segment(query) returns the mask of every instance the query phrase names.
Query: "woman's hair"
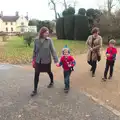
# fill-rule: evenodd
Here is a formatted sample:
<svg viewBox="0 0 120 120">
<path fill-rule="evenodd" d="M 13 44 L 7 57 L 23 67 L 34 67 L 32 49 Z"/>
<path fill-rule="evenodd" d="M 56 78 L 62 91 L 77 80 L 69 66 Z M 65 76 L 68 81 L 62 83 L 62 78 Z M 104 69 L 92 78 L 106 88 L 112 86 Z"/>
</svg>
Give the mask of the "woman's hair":
<svg viewBox="0 0 120 120">
<path fill-rule="evenodd" d="M 97 33 L 101 32 L 99 30 L 99 28 L 95 27 L 94 27 L 91 32 L 92 34 Z"/>
<path fill-rule="evenodd" d="M 115 44 L 117 42 L 113 39 L 112 38 L 109 42 L 109 44 Z"/>
<path fill-rule="evenodd" d="M 43 34 L 47 31 L 48 31 L 50 30 L 46 27 L 42 27 L 39 32 L 39 38 L 43 38 Z"/>
</svg>

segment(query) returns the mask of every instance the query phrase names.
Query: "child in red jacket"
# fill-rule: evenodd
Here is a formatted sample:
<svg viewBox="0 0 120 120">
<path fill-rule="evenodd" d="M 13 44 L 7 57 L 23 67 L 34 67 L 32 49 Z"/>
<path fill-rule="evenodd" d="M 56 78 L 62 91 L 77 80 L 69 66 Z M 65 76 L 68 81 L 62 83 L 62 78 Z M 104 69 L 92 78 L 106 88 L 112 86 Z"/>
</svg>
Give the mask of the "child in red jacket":
<svg viewBox="0 0 120 120">
<path fill-rule="evenodd" d="M 62 66 L 64 71 L 64 80 L 65 88 L 64 89 L 66 93 L 69 91 L 70 85 L 70 77 L 72 70 L 73 72 L 73 67 L 74 67 L 76 63 L 74 59 L 70 54 L 70 51 L 68 47 L 66 46 L 65 46 L 62 51 L 63 54 L 61 58 L 60 59 L 59 65 L 58 63 L 57 66 L 58 67 Z"/>
<path fill-rule="evenodd" d="M 109 78 L 108 79 L 110 79 L 111 79 L 113 75 L 113 71 L 114 65 L 116 59 L 117 49 L 115 47 L 115 43 L 116 41 L 112 39 L 112 40 L 109 41 L 109 46 L 106 51 L 106 58 L 107 56 L 106 63 L 106 67 L 104 72 L 104 76 L 103 80 L 106 81 L 107 79 L 107 75 L 109 68 L 110 68 Z"/>
</svg>

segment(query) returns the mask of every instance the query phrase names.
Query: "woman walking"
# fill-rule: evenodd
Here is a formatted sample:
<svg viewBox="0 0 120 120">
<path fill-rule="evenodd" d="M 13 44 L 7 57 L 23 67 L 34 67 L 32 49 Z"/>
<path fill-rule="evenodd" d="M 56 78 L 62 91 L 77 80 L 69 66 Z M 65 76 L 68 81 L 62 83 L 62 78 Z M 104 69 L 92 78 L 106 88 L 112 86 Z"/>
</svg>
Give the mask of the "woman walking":
<svg viewBox="0 0 120 120">
<path fill-rule="evenodd" d="M 87 58 L 88 56 L 87 62 L 88 60 L 88 63 L 91 67 L 90 71 L 92 71 L 92 77 L 95 77 L 95 73 L 97 65 L 97 61 L 100 61 L 101 58 L 100 49 L 102 46 L 102 38 L 99 34 L 99 28 L 96 27 L 92 29 L 92 35 L 89 36 L 86 43 L 87 43 L 89 51 L 88 49 L 88 54 Z"/>
<path fill-rule="evenodd" d="M 54 82 L 53 77 L 53 73 L 51 71 L 51 54 L 53 58 L 55 63 L 57 64 L 58 63 L 58 59 L 53 43 L 52 39 L 48 38 L 49 34 L 49 29 L 46 27 L 42 27 L 40 30 L 39 35 L 37 39 L 35 39 L 34 48 L 33 55 L 33 59 L 32 63 L 34 68 L 35 68 L 34 83 L 34 90 L 31 95 L 32 96 L 36 95 L 37 94 L 37 90 L 39 79 L 40 74 L 41 72 L 45 72 L 48 73 L 48 74 L 50 78 L 50 85 L 49 83 L 48 88 L 51 88 L 53 86 Z"/>
</svg>

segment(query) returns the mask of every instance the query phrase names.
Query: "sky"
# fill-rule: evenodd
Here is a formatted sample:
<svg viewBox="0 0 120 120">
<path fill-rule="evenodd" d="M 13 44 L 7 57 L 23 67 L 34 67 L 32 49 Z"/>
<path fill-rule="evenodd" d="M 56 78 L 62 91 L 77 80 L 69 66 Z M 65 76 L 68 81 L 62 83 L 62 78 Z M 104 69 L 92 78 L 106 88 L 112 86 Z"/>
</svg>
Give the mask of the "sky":
<svg viewBox="0 0 120 120">
<path fill-rule="evenodd" d="M 20 16 L 21 15 L 26 15 L 27 11 L 29 16 L 31 18 L 35 18 L 41 20 L 53 20 L 54 18 L 54 14 L 53 10 L 50 9 L 50 7 L 48 7 L 48 0 L 0 0 L 0 11 L 3 11 L 3 15 L 15 15 L 15 12 L 18 11 L 19 11 Z M 102 4 L 104 3 L 104 0 L 90 0 L 90 3 L 89 1 L 88 3 L 89 0 L 78 0 L 77 3 L 76 9 L 78 9 L 82 7 L 83 8 L 87 8 L 85 9 L 92 8 L 97 8 Z M 60 13 L 63 9 L 63 5 L 59 3 L 58 5 L 57 3 L 57 12 L 59 12 Z M 67 0 L 68 2 L 73 3 L 74 0 L 73 1 L 71 0 L 72 1 Z M 60 0 L 58 1 L 62 1 L 64 0 Z"/>
</svg>

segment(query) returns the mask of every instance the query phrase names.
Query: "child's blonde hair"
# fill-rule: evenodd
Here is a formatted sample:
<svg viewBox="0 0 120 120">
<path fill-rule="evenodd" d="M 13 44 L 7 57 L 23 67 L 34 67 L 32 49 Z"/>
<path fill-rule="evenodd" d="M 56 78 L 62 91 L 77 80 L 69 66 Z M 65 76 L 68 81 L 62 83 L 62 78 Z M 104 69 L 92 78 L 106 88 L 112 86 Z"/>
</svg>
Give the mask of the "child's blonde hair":
<svg viewBox="0 0 120 120">
<path fill-rule="evenodd" d="M 109 44 L 111 44 L 115 45 L 116 41 L 113 39 L 112 38 L 109 42 Z"/>
</svg>

